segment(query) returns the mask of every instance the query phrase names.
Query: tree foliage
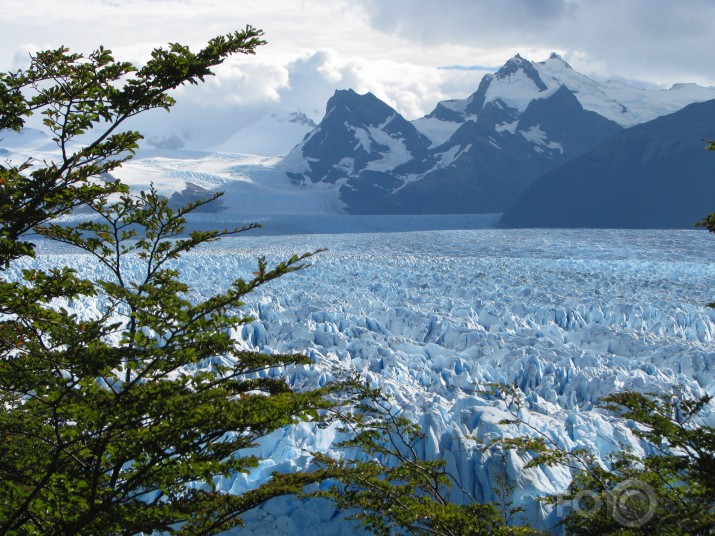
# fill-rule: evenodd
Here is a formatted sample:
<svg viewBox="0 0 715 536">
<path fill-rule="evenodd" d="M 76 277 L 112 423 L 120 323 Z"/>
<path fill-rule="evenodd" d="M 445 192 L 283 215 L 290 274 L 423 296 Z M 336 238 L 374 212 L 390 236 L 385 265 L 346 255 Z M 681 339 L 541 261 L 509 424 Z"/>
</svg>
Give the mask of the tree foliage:
<svg viewBox="0 0 715 536">
<path fill-rule="evenodd" d="M 706 216 L 700 221 L 694 225 L 701 227 L 705 227 L 710 233 L 715 233 L 715 213 L 711 213 Z M 715 151 L 715 141 L 707 140 L 707 143 L 705 147 L 706 150 Z M 715 308 L 715 302 L 711 302 L 707 304 L 710 307 Z"/>
<path fill-rule="evenodd" d="M 703 227 L 707 228 L 710 233 L 715 233 L 715 213 L 711 213 L 703 218 L 701 221 L 696 223 L 697 226 Z M 707 143 L 704 149 L 712 151 L 715 150 L 715 141 L 707 140 Z M 714 304 L 710 304 L 710 307 L 715 306 Z"/>
<path fill-rule="evenodd" d="M 350 415 L 340 415 L 342 422 L 347 423 L 348 439 L 339 445 L 347 454 L 341 458 L 317 454 L 316 459 L 339 481 L 336 485 L 315 494 L 333 500 L 340 509 L 351 512 L 351 516 L 372 532 L 379 535 L 402 534 L 456 536 L 521 535 L 540 534 L 526 527 L 512 527 L 507 524 L 520 509 L 507 505 L 507 511 L 501 511 L 495 504 L 481 504 L 464 489 L 458 483 L 446 470 L 444 460 L 427 460 L 418 454 L 418 444 L 425 439 L 425 433 L 419 426 L 391 404 L 379 391 L 365 388 L 361 404 L 353 408 Z"/>
<path fill-rule="evenodd" d="M 39 112 L 60 152 L 59 160 L 47 163 L 31 161 L 0 166 L 0 263 L 6 265 L 12 259 L 32 253 L 32 246 L 21 238 L 35 226 L 88 202 L 118 191 L 127 191 L 121 184 L 88 180 L 115 169 L 132 156 L 142 135 L 135 131 L 122 131 L 123 124 L 133 116 L 155 108 L 169 109 L 175 101 L 167 92 L 184 84 L 196 84 L 212 74 L 211 68 L 223 62 L 229 55 L 237 53 L 253 54 L 263 42 L 261 31 L 248 27 L 243 31 L 212 39 L 205 48 L 196 53 L 177 43 L 154 50 L 148 63 L 139 69 L 129 63 L 115 60 L 110 51 L 101 47 L 86 57 L 62 47 L 35 54 L 28 69 L 0 74 L 0 129 L 20 130 L 28 117 Z M 90 132 L 93 141 L 78 149 L 70 148 L 73 141 Z"/>
<path fill-rule="evenodd" d="M 0 75 L 0 128 L 20 129 L 28 116 L 39 111 L 59 150 L 57 161 L 7 162 L 0 167 L 0 264 L 7 269 L 36 250 L 27 234 L 33 233 L 80 248 L 102 267 L 106 276 L 93 281 L 66 267 L 23 270 L 21 280 L 0 279 L 0 507 L 0 534 L 133 534 L 157 531 L 181 534 L 213 534 L 240 523 L 240 514 L 274 496 L 302 490 L 304 484 L 321 478 L 320 472 L 280 476 L 245 494 L 232 496 L 215 487 L 215 478 L 250 471 L 261 460 L 240 453 L 273 430 L 315 417 L 330 406 L 334 386 L 296 391 L 275 371 L 281 367 L 309 363 L 303 355 L 268 355 L 240 349 L 230 330 L 251 320 L 237 311 L 246 295 L 267 282 L 304 267 L 309 254 L 295 256 L 270 268 L 262 257 L 251 279 L 238 279 L 227 289 L 205 300 L 190 299 L 175 262 L 179 256 L 201 244 L 251 228 L 185 233 L 186 215 L 210 199 L 174 211 L 154 189 L 134 196 L 121 183 L 96 180 L 130 158 L 142 135 L 120 129 L 128 118 L 153 108 L 170 108 L 174 101 L 168 92 L 179 85 L 199 83 L 231 53 L 250 53 L 262 43 L 261 32 L 248 26 L 244 31 L 213 39 L 197 54 L 178 44 L 153 51 L 151 60 L 141 69 L 114 59 L 110 51 L 101 48 L 86 57 L 61 48 L 36 54 L 28 69 Z M 57 225 L 54 219 L 80 205 L 88 206 L 94 217 L 74 226 Z M 70 300 L 95 300 L 99 313 L 79 315 L 67 305 Z M 71 143 L 80 135 L 91 135 L 92 142 L 82 146 Z"/>
<path fill-rule="evenodd" d="M 711 397 L 692 398 L 681 392 L 652 395 L 628 391 L 609 395 L 603 399 L 603 408 L 611 412 L 621 423 L 630 423 L 635 437 L 641 441 L 645 455 L 639 455 L 623 444 L 605 463 L 591 450 L 582 448 L 567 451 L 552 442 L 547 434 L 535 429 L 529 437 L 504 438 L 498 442 L 502 447 L 515 449 L 531 457 L 525 468 L 559 465 L 570 468 L 573 473 L 573 479 L 566 492 L 544 499 L 555 507 L 567 534 L 585 536 L 618 534 L 631 535 L 711 534 L 715 532 L 715 429 L 707 425 L 705 419 L 711 411 Z M 502 387 L 509 404 L 518 404 L 519 396 L 514 387 Z M 529 424 L 518 418 L 518 411 L 512 411 L 514 418 L 503 424 Z"/>
</svg>

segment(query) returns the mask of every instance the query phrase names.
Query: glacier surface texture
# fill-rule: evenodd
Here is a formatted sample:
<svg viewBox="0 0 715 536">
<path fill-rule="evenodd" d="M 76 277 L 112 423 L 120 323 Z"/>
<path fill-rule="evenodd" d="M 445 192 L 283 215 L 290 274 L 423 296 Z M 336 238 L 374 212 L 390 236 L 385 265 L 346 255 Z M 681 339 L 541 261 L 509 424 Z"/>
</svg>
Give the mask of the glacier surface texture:
<svg viewBox="0 0 715 536">
<path fill-rule="evenodd" d="M 310 268 L 286 276 L 251 295 L 244 311 L 257 319 L 234 334 L 245 346 L 271 352 L 305 352 L 316 364 L 284 372 L 298 385 L 316 385 L 347 371 L 355 371 L 393 397 L 395 403 L 425 427 L 426 435 L 419 452 L 427 458 L 441 457 L 464 488 L 481 500 L 492 500 L 497 477 L 505 474 L 514 484 L 514 499 L 525 507 L 524 520 L 544 528 L 554 528 L 559 515 L 533 498 L 565 489 L 571 476 L 563 468 L 522 469 L 527 460 L 511 453 L 504 457 L 485 455 L 474 441 L 540 431 L 564 448 L 587 447 L 604 458 L 622 442 L 639 448 L 626 425 L 619 423 L 597 406 L 600 397 L 621 389 L 666 392 L 678 383 L 694 395 L 715 394 L 715 312 L 704 305 L 714 298 L 715 266 L 712 262 L 715 239 L 701 231 L 588 230 L 479 230 L 325 234 L 229 238 L 181 258 L 177 265 L 196 293 L 207 297 L 237 277 L 249 277 L 260 254 L 277 261 L 296 253 L 325 248 Z M 279 498 L 249 517 L 244 534 L 348 534 L 355 530 L 326 504 Z M 338 432 L 332 427 L 321 429 L 306 424 L 271 435 L 258 449 L 268 460 L 255 472 L 220 482 L 221 487 L 239 492 L 268 477 L 274 469 L 289 470 L 309 463 L 306 450 L 330 450 Z M 520 416 L 529 426 L 499 425 L 500 420 L 509 416 L 501 402 L 480 394 L 480 387 L 489 382 L 514 383 L 522 390 L 527 403 Z M 90 276 L 96 265 L 87 257 L 47 244 L 35 264 L 65 263 Z M 90 314 L 95 303 L 72 304 Z"/>
</svg>

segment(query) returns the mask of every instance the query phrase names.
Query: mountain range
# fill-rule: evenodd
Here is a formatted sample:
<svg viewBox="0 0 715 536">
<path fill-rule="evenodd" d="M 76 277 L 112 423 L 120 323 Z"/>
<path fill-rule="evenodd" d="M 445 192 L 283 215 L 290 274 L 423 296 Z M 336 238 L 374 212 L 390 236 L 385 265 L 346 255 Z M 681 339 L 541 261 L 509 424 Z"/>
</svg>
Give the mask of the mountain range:
<svg viewBox="0 0 715 536">
<path fill-rule="evenodd" d="M 614 81 L 598 82 L 575 71 L 556 53 L 543 61 L 534 63 L 516 54 L 494 73 L 484 77 L 473 94 L 464 99 L 444 100 L 424 117 L 410 121 L 371 93 L 361 95 L 350 89 L 338 90 L 327 102 L 325 114 L 318 124 L 301 112 L 285 110 L 275 112 L 238 131 L 209 151 L 192 151 L 167 143 L 151 143 L 117 171 L 117 176 L 135 188 L 145 189 L 151 184 L 177 204 L 218 189 L 224 191 L 223 203 L 206 207 L 221 212 L 223 217 L 278 215 L 386 214 L 391 215 L 489 214 L 492 222 L 502 213 L 500 225 L 507 227 L 687 227 L 710 211 L 709 200 L 714 198 L 713 155 L 703 150 L 703 138 L 715 139 L 715 88 L 679 83 L 667 90 L 645 89 Z M 8 159 L 49 158 L 57 148 L 45 133 L 28 128 L 19 133 L 0 132 L 0 155 Z"/>
<path fill-rule="evenodd" d="M 346 212 L 356 214 L 404 214 L 507 213 L 512 206 L 519 207 L 525 217 L 505 216 L 504 225 L 534 226 L 548 224 L 543 220 L 532 220 L 525 215 L 539 212 L 523 210 L 537 196 L 541 177 L 585 155 L 609 140 L 627 139 L 630 128 L 676 111 L 690 103 L 715 98 L 715 89 L 680 83 L 667 90 L 645 90 L 617 82 L 599 83 L 575 71 L 560 57 L 554 53 L 546 61 L 532 62 L 516 55 L 495 73 L 484 77 L 475 93 L 466 99 L 441 101 L 429 115 L 411 122 L 372 94 L 359 95 L 352 90 L 338 90 L 328 102 L 324 118 L 277 166 L 295 184 L 307 189 L 327 189 L 335 192 Z M 667 145 L 670 134 L 684 138 L 701 129 L 695 140 L 708 136 L 709 129 L 702 129 L 704 122 L 689 123 L 691 116 L 675 116 L 659 134 L 659 143 Z M 601 189 L 604 201 L 614 194 L 600 175 L 589 175 L 587 182 L 592 188 Z M 550 212 L 558 210 L 558 203 L 570 203 L 565 194 L 551 197 Z M 574 163 L 564 169 L 574 177 L 586 176 Z M 630 165 L 618 180 L 628 182 L 628 174 L 641 172 Z M 676 220 L 662 221 L 654 226 L 672 226 Z M 572 225 L 565 219 L 559 219 L 554 225 Z M 592 158 L 607 157 L 602 151 Z M 647 226 L 632 221 L 630 226 Z M 704 156 L 695 160 L 700 166 Z M 637 205 L 630 212 L 638 213 Z"/>
</svg>

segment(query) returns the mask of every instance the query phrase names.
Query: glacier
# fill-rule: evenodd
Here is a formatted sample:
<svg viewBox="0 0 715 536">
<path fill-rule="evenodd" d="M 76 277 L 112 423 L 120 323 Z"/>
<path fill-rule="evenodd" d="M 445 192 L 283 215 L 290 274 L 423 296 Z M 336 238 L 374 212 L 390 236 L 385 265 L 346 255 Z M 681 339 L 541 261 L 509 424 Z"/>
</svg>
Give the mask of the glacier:
<svg viewBox="0 0 715 536">
<path fill-rule="evenodd" d="M 393 398 L 394 403 L 423 426 L 427 434 L 419 450 L 424 457 L 444 459 L 461 486 L 479 500 L 490 501 L 500 473 L 515 485 L 513 499 L 526 509 L 521 521 L 553 531 L 560 514 L 534 498 L 563 490 L 569 484 L 570 472 L 558 467 L 523 470 L 527 459 L 511 453 L 501 457 L 480 451 L 477 443 L 506 435 L 532 434 L 538 429 L 562 448 L 587 447 L 604 459 L 622 443 L 641 449 L 628 427 L 597 406 L 600 398 L 615 391 L 667 392 L 678 385 L 691 395 L 715 394 L 715 311 L 704 306 L 713 298 L 715 240 L 707 232 L 684 230 L 547 230 L 447 229 L 404 231 L 398 219 L 361 217 L 362 230 L 383 232 L 351 232 L 350 221 L 340 233 L 311 229 L 312 234 L 242 235 L 208 245 L 181 258 L 176 265 L 197 296 L 206 297 L 227 286 L 235 277 L 249 277 L 260 254 L 275 262 L 297 253 L 328 248 L 314 258 L 312 266 L 271 283 L 249 296 L 243 312 L 256 319 L 233 333 L 243 346 L 268 352 L 301 352 L 310 356 L 314 364 L 283 371 L 294 385 L 319 385 L 347 371 L 356 371 Z M 252 473 L 220 481 L 221 488 L 238 493 L 267 478 L 273 470 L 293 470 L 310 464 L 309 450 L 331 452 L 338 435 L 335 427 L 320 428 L 305 422 L 297 427 L 275 432 L 255 449 L 266 461 Z M 242 534 L 360 534 L 325 502 L 280 497 L 247 516 Z M 98 275 L 96 263 L 64 246 L 38 241 L 40 254 L 36 260 L 24 260 L 4 276 L 13 277 L 24 266 L 70 265 L 89 277 Z M 499 425 L 509 415 L 503 401 L 483 394 L 480 388 L 491 382 L 516 384 L 524 396 L 523 425 Z M 98 304 L 80 300 L 67 304 L 82 314 L 92 314 Z"/>
</svg>

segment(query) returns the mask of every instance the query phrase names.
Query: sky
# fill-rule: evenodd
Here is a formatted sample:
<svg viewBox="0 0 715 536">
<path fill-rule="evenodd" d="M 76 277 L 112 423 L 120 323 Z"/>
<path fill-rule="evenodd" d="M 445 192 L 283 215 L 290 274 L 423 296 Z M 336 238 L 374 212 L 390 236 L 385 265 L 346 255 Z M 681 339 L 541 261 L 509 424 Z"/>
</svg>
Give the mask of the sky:
<svg viewBox="0 0 715 536">
<path fill-rule="evenodd" d="M 235 56 L 224 63 L 204 86 L 176 90 L 177 105 L 168 118 L 163 111 L 150 112 L 139 125 L 156 137 L 178 135 L 184 139 L 200 139 L 203 144 L 216 143 L 269 113 L 301 110 L 317 122 L 324 115 L 326 102 L 336 89 L 352 88 L 359 93 L 370 91 L 411 120 L 429 113 L 440 100 L 466 97 L 475 91 L 483 75 L 495 71 L 516 53 L 535 62 L 546 59 L 552 51 L 561 55 L 575 70 L 597 79 L 617 79 L 648 87 L 667 88 L 682 81 L 715 87 L 715 32 L 711 31 L 715 13 L 715 0 L 437 0 L 61 0 L 0 0 L 0 71 L 25 67 L 32 52 L 64 45 L 77 52 L 88 53 L 100 45 L 112 50 L 117 58 L 142 64 L 152 49 L 176 41 L 197 50 L 212 37 L 244 28 L 247 24 L 263 30 L 267 44 L 258 48 L 255 56 Z"/>
</svg>

